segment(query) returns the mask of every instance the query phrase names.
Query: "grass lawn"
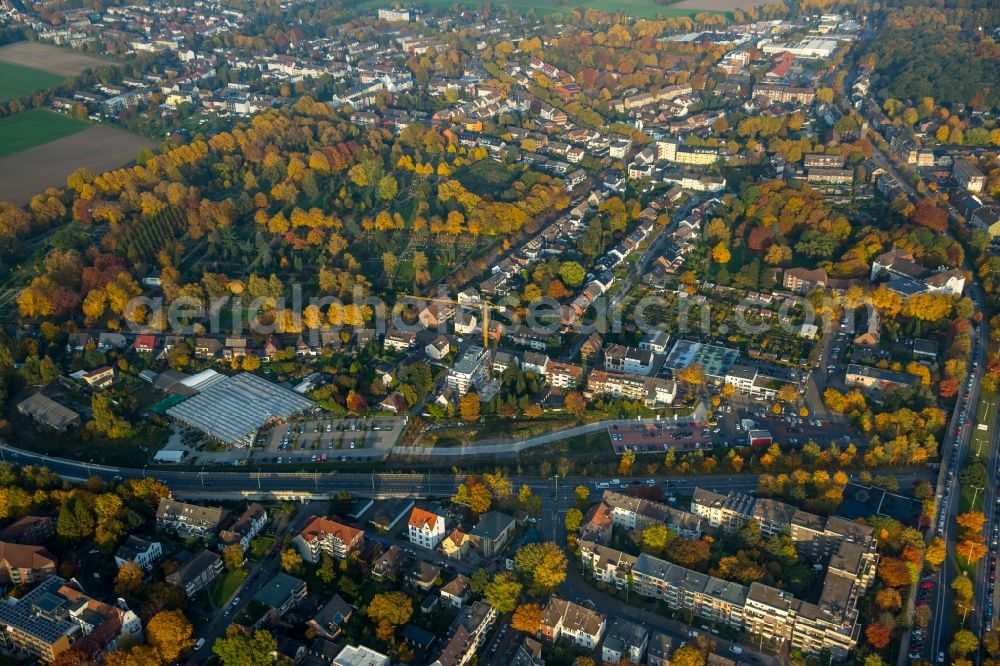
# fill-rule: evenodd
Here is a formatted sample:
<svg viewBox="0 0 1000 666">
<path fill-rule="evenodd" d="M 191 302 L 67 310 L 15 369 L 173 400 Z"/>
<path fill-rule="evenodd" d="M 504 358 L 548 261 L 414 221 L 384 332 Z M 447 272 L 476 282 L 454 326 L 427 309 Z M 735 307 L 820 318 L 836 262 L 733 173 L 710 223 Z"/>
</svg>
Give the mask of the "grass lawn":
<svg viewBox="0 0 1000 666">
<path fill-rule="evenodd" d="M 44 71 L 16 64 L 0 62 L 0 102 L 4 102 L 10 99 L 27 96 L 36 91 L 49 88 L 61 83 L 65 78 Z"/>
<path fill-rule="evenodd" d="M 222 608 L 227 604 L 238 588 L 246 578 L 248 574 L 247 569 L 240 569 L 233 572 L 228 571 L 211 583 L 209 589 L 209 593 L 213 602 L 217 608 Z"/>
<path fill-rule="evenodd" d="M 13 154 L 31 148 L 80 132 L 90 126 L 89 122 L 80 120 L 58 113 L 44 109 L 32 109 L 0 120 L 0 157 Z M 0 82 L 4 74 L 0 69 Z"/>
<path fill-rule="evenodd" d="M 247 554 L 248 558 L 255 561 L 262 559 L 273 546 L 274 542 L 274 538 L 269 536 L 262 536 L 256 538 L 251 541 L 249 550 Z"/>
</svg>

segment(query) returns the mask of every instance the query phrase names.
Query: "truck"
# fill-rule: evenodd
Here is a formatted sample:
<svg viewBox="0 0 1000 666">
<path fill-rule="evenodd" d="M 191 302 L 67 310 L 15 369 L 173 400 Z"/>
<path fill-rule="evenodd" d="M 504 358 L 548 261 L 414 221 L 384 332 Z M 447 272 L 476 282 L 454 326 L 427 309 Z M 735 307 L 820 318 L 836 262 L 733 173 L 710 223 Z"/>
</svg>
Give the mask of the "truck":
<svg viewBox="0 0 1000 666">
<path fill-rule="evenodd" d="M 615 486 L 619 486 L 621 485 L 621 481 L 619 478 L 615 478 L 610 481 L 610 485 Z"/>
</svg>

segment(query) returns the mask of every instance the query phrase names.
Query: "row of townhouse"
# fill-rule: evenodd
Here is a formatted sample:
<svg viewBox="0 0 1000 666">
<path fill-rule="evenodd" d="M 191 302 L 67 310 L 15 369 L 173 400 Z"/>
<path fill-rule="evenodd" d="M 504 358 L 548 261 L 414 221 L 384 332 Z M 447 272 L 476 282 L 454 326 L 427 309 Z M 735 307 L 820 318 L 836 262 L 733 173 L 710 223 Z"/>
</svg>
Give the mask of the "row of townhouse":
<svg viewBox="0 0 1000 666">
<path fill-rule="evenodd" d="M 675 381 L 658 377 L 645 377 L 594 370 L 588 376 L 586 395 L 591 398 L 601 396 L 608 396 L 641 401 L 648 406 L 654 407 L 672 404 L 677 397 L 677 385 Z"/>
<path fill-rule="evenodd" d="M 692 539 L 700 538 L 702 534 L 702 516 L 661 503 L 607 490 L 603 494 L 601 503 L 607 506 L 614 525 L 630 529 L 642 529 L 654 524 L 663 524 L 681 537 Z"/>
</svg>

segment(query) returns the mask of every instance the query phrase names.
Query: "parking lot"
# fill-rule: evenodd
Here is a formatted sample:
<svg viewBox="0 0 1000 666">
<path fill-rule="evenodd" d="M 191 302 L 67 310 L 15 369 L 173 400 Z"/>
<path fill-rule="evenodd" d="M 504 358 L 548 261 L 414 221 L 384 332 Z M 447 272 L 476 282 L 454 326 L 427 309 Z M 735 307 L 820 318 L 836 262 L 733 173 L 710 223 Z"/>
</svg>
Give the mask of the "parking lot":
<svg viewBox="0 0 1000 666">
<path fill-rule="evenodd" d="M 276 464 L 339 461 L 359 461 L 381 459 L 387 456 L 405 427 L 405 418 L 350 418 L 346 419 L 330 417 L 280 424 L 258 437 L 258 442 L 263 442 L 262 448 L 255 448 L 253 456 L 256 461 Z"/>
<path fill-rule="evenodd" d="M 712 429 L 706 422 L 680 423 L 661 421 L 653 424 L 611 425 L 607 428 L 615 453 L 620 454 L 629 448 L 635 453 L 648 453 L 663 452 L 669 449 L 680 450 L 693 450 L 712 447 Z"/>
</svg>

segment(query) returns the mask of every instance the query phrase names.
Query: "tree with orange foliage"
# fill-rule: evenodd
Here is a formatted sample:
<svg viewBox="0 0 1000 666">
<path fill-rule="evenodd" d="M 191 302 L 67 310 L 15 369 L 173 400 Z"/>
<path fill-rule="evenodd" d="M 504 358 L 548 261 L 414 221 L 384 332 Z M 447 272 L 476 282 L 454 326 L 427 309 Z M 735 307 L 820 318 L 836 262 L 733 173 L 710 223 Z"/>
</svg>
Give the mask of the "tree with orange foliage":
<svg viewBox="0 0 1000 666">
<path fill-rule="evenodd" d="M 884 648 L 890 643 L 891 635 L 887 627 L 879 622 L 873 622 L 866 628 L 865 635 L 870 645 L 878 651 Z"/>
</svg>

